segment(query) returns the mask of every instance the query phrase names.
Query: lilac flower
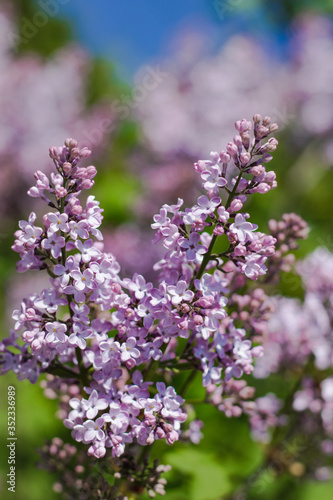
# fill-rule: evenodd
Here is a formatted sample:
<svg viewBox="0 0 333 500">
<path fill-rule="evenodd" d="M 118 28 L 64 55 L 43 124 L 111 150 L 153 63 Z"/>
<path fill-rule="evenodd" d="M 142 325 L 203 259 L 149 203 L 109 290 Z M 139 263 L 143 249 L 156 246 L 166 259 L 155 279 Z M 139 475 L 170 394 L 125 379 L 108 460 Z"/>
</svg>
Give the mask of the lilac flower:
<svg viewBox="0 0 333 500">
<path fill-rule="evenodd" d="M 197 255 L 203 254 L 207 252 L 207 248 L 203 246 L 198 244 L 200 240 L 200 236 L 198 233 L 194 232 L 190 234 L 189 239 L 185 238 L 181 240 L 179 244 L 182 249 L 187 251 L 186 252 L 186 257 L 188 261 L 193 261 L 196 259 Z"/>
<path fill-rule="evenodd" d="M 145 414 L 149 413 L 158 412 L 161 410 L 162 406 L 162 404 L 154 399 L 150 398 L 146 398 L 148 399 L 142 399 L 141 401 L 141 405 L 142 403 Z"/>
<path fill-rule="evenodd" d="M 221 203 L 221 199 L 219 197 L 215 197 L 211 199 L 210 199 L 205 195 L 201 195 L 198 199 L 197 201 L 198 205 L 193 207 L 193 212 L 196 217 L 198 217 L 202 215 L 209 215 L 213 214 L 217 206 Z"/>
<path fill-rule="evenodd" d="M 131 359 L 134 360 L 140 356 L 140 351 L 135 347 L 137 343 L 136 339 L 134 337 L 130 337 L 125 343 L 121 345 L 121 358 L 123 362 L 126 362 Z"/>
<path fill-rule="evenodd" d="M 32 197 L 43 197 L 44 190 L 49 190 L 49 186 L 50 186 L 48 177 L 41 171 L 37 171 L 34 175 L 36 182 L 36 186 L 31 187 L 28 191 L 28 195 Z"/>
<path fill-rule="evenodd" d="M 78 237 L 83 239 L 87 239 L 89 237 L 89 233 L 87 229 L 87 223 L 85 220 L 81 220 L 77 222 L 75 221 L 70 221 L 69 224 L 69 232 L 70 236 L 73 240 L 77 240 Z"/>
<path fill-rule="evenodd" d="M 42 248 L 46 250 L 50 250 L 52 256 L 56 259 L 61 255 L 61 250 L 65 245 L 65 238 L 62 236 L 56 235 L 56 233 L 52 233 L 47 235 L 49 236 L 45 239 L 43 239 L 41 244 Z"/>
<path fill-rule="evenodd" d="M 267 268 L 264 264 L 267 258 L 259 255 L 249 255 L 245 257 L 245 263 L 240 263 L 241 270 L 245 275 L 251 279 L 256 280 L 260 275 L 265 274 Z"/>
<path fill-rule="evenodd" d="M 66 286 L 69 282 L 71 276 L 71 272 L 75 270 L 78 270 L 78 266 L 75 261 L 73 256 L 69 256 L 66 260 L 65 265 L 59 264 L 56 265 L 53 270 L 54 274 L 61 277 L 60 282 L 61 286 Z"/>
<path fill-rule="evenodd" d="M 72 332 L 68 339 L 69 344 L 70 344 L 75 347 L 79 347 L 82 350 L 86 348 L 87 344 L 85 339 L 93 337 L 93 334 L 92 329 L 86 328 L 85 326 L 78 322 L 74 322 L 72 328 Z M 89 417 L 92 418 L 94 417 Z"/>
<path fill-rule="evenodd" d="M 146 281 L 143 276 L 136 273 L 135 273 L 132 279 L 133 280 L 128 279 L 124 279 L 123 281 L 126 286 L 130 291 L 134 293 L 136 299 L 140 300 L 145 296 L 146 292 L 152 289 L 153 287 L 152 283 L 146 283 Z"/>
<path fill-rule="evenodd" d="M 203 426 L 204 425 L 202 421 L 198 420 L 195 420 L 190 423 L 189 429 L 184 433 L 185 436 L 189 438 L 191 442 L 195 444 L 199 444 L 199 443 L 203 437 L 201 430 Z"/>
<path fill-rule="evenodd" d="M 61 342 L 61 343 L 65 342 L 67 338 L 65 334 L 67 331 L 67 326 L 62 323 L 56 321 L 54 322 L 47 322 L 45 325 L 45 329 L 47 332 L 46 338 L 45 338 L 47 342 L 52 343 L 55 341 Z"/>
<path fill-rule="evenodd" d="M 57 311 L 58 307 L 62 305 L 66 305 L 67 301 L 65 299 L 57 297 L 55 289 L 49 288 L 43 290 L 40 296 L 36 297 L 34 301 L 34 305 L 39 311 L 43 312 L 47 312 L 51 314 L 55 313 Z"/>
<path fill-rule="evenodd" d="M 152 224 L 151 225 L 152 229 L 159 229 L 163 227 L 167 226 L 170 224 L 170 220 L 168 216 L 167 218 L 167 209 L 165 208 L 161 208 L 159 214 L 153 216 L 154 223 Z"/>
<path fill-rule="evenodd" d="M 96 421 L 91 420 L 87 420 L 81 425 L 75 425 L 74 427 L 75 439 L 78 441 L 83 441 L 84 443 L 88 443 L 92 442 L 96 440 L 100 441 L 105 438 L 105 434 L 103 430 L 105 420 L 103 417 L 99 417 Z"/>
<path fill-rule="evenodd" d="M 71 301 L 70 306 L 74 314 L 73 316 L 73 320 L 75 320 L 81 323 L 88 325 L 90 324 L 90 321 L 88 315 L 90 311 L 89 306 L 88 308 L 87 304 L 83 304 L 79 305 Z"/>
<path fill-rule="evenodd" d="M 95 390 L 93 390 L 90 395 L 88 400 L 82 400 L 82 405 L 88 419 L 94 419 L 100 410 L 103 410 L 107 408 L 109 403 L 108 402 L 105 398 L 99 398 L 98 392 Z"/>
<path fill-rule="evenodd" d="M 115 277 L 117 273 L 116 274 L 116 269 L 114 263 L 110 260 L 106 258 L 104 258 L 100 263 L 94 262 L 91 263 L 89 267 L 94 272 L 96 280 L 100 283 L 104 283 L 105 281 Z"/>
<path fill-rule="evenodd" d="M 211 192 L 217 195 L 219 191 L 219 188 L 223 188 L 227 183 L 225 178 L 221 177 L 221 173 L 220 169 L 218 165 L 213 165 L 208 168 L 200 175 L 204 182 L 202 185 L 208 192 Z"/>
<path fill-rule="evenodd" d="M 59 230 L 63 232 L 68 232 L 68 215 L 64 213 L 60 214 L 59 212 L 57 213 L 50 212 L 46 216 L 50 224 L 49 229 L 52 232 L 56 232 Z"/>
<path fill-rule="evenodd" d="M 228 220 L 230 216 L 229 212 L 228 212 L 224 206 L 219 206 L 221 207 L 218 207 L 217 211 L 219 219 L 222 223 L 226 223 Z"/>
<path fill-rule="evenodd" d="M 194 294 L 191 290 L 188 290 L 188 286 L 186 282 L 187 281 L 180 280 L 177 284 L 176 286 L 170 285 L 167 288 L 168 293 L 171 295 L 171 300 L 172 304 L 177 305 L 181 303 L 182 301 L 189 302 L 193 300 Z"/>
<path fill-rule="evenodd" d="M 194 279 L 194 284 L 197 289 L 197 290 L 201 291 L 204 296 L 208 296 L 212 295 L 217 292 L 222 291 L 224 291 L 224 288 L 222 284 L 218 282 L 217 283 L 211 274 L 205 273 L 200 280 L 196 279 L 195 281 Z"/>
<path fill-rule="evenodd" d="M 31 224 L 29 224 L 24 221 L 20 221 L 20 226 L 22 230 L 22 232 L 20 235 L 20 241 L 27 247 L 33 247 L 35 246 L 37 241 L 40 237 L 42 235 L 43 231 L 40 227 L 37 227 Z"/>
<path fill-rule="evenodd" d="M 74 287 L 79 291 L 83 291 L 87 288 L 92 289 L 94 288 L 94 277 L 93 272 L 89 269 L 85 269 L 82 274 L 79 270 L 75 270 L 71 271 L 71 277 L 73 278 L 74 282 Z"/>
<path fill-rule="evenodd" d="M 171 224 L 168 226 L 163 227 L 160 231 L 164 238 L 164 239 L 163 243 L 166 248 L 171 248 L 174 244 L 178 239 L 180 235 L 178 231 L 177 225 Z"/>
<path fill-rule="evenodd" d="M 92 238 L 103 240 L 98 228 L 102 221 L 102 210 L 93 196 L 89 196 L 85 208 L 81 206 L 79 198 L 80 191 L 91 186 L 95 168 L 78 166 L 79 161 L 89 153 L 71 139 L 66 140 L 64 147 L 51 149 L 50 153 L 57 167 L 57 173 L 51 176 L 48 207 L 55 207 L 55 212 L 43 217 L 44 227 L 30 250 L 26 244 L 30 237 L 26 231 L 29 225 L 34 226 L 36 216 L 32 215 L 27 223 L 22 222 L 13 247 L 20 255 L 22 269 L 34 266 L 47 269 L 51 275 L 52 288 L 30 298 L 14 315 L 23 343 L 17 356 L 10 354 L 9 345 L 0 344 L 6 368 L 11 366 L 20 376 L 36 380 L 42 371 L 50 372 L 62 365 L 86 389 L 89 399 L 80 399 L 79 392 L 65 391 L 64 404 L 70 401 L 66 426 L 71 428 L 74 439 L 90 445 L 87 452 L 97 458 L 105 456 L 107 448 L 114 458 L 126 453 L 127 444 L 149 445 L 158 439 L 164 439 L 170 445 L 180 438 L 182 424 L 188 416 L 181 407 L 185 402 L 170 382 L 169 387 L 158 378 L 155 389 L 149 387 L 155 379 L 168 373 L 171 381 L 178 364 L 202 371 L 202 383 L 213 403 L 234 414 L 242 410 L 240 399 L 247 397 L 246 385 L 238 385 L 234 378 L 251 372 L 253 359 L 261 349 L 253 348 L 250 340 L 244 340 L 245 330 L 234 326 L 233 321 L 248 323 L 252 327 L 245 298 L 242 305 L 234 298 L 239 290 L 243 290 L 247 277 L 255 279 L 266 270 L 264 264 L 268 250 L 278 239 L 259 233 L 253 236 L 254 225 L 246 222 L 247 214 L 238 214 L 229 229 L 228 217 L 242 208 L 250 181 L 240 178 L 237 185 L 242 195 L 226 189 L 228 211 L 222 209 L 218 191 L 227 185 L 227 177 L 231 186 L 235 185 L 234 167 L 239 168 L 252 158 L 252 147 L 247 136 L 248 124 L 242 121 L 237 125 L 241 132 L 228 147 L 230 153 L 211 153 L 211 160 L 195 164 L 209 194 L 200 196 L 193 207 L 181 210 L 183 202 L 180 198 L 177 205 L 164 205 L 159 214 L 154 217 L 155 241 L 162 241 L 167 252 L 155 267 L 159 272 L 156 288 L 136 271 L 131 279 L 119 279 L 119 266 L 113 256 L 102 251 L 103 245 Z M 219 233 L 229 245 L 225 264 L 213 248 Z M 253 156 L 260 161 L 264 153 L 260 153 L 262 135 L 255 126 L 253 144 L 257 149 Z M 41 249 L 50 250 L 52 258 L 47 259 Z M 186 347 L 182 349 L 178 342 L 187 337 Z M 60 391 L 58 381 L 52 379 L 54 390 Z M 256 310 L 254 293 L 251 305 L 251 312 Z M 69 304 L 69 309 L 66 314 L 59 306 Z M 59 231 L 67 237 L 57 240 Z M 230 307 L 226 309 L 230 289 Z M 229 391 L 229 403 L 223 391 Z M 245 305 L 241 312 L 236 308 Z"/>
<path fill-rule="evenodd" d="M 210 384 L 216 384 L 220 382 L 221 380 L 221 374 L 222 368 L 220 367 L 215 367 L 213 361 L 209 361 L 208 365 L 205 365 L 204 368 L 202 378 L 202 384 L 205 388 L 206 387 Z"/>
<path fill-rule="evenodd" d="M 237 359 L 243 363 L 243 362 L 247 362 L 247 363 L 252 361 L 251 349 L 252 345 L 250 340 L 241 341 L 237 339 L 236 338 L 235 343 L 233 349 L 236 359 Z"/>
<path fill-rule="evenodd" d="M 229 230 L 233 233 L 237 235 L 239 242 L 244 243 L 249 241 L 253 241 L 254 238 L 253 231 L 259 227 L 257 225 L 247 222 L 243 214 L 237 214 L 235 218 L 235 222 L 230 225 Z"/>
<path fill-rule="evenodd" d="M 93 258 L 98 257 L 100 254 L 99 250 L 94 246 L 94 243 L 92 239 L 89 239 L 84 242 L 79 241 L 81 240 L 76 240 L 75 245 L 81 254 L 81 261 L 85 263 L 86 263 L 90 262 Z"/>
<path fill-rule="evenodd" d="M 80 419 L 84 417 L 85 410 L 84 407 L 84 400 L 76 398 L 72 398 L 69 402 L 69 406 L 74 409 L 68 413 L 68 425 L 71 425 L 70 422 L 74 422 L 78 419 Z"/>
<path fill-rule="evenodd" d="M 105 421 L 109 421 L 111 424 L 111 430 L 116 433 L 120 431 L 126 431 L 128 424 L 129 415 L 126 411 L 122 411 L 119 404 L 115 402 L 111 402 L 110 405 L 109 413 L 103 415 Z"/>
</svg>

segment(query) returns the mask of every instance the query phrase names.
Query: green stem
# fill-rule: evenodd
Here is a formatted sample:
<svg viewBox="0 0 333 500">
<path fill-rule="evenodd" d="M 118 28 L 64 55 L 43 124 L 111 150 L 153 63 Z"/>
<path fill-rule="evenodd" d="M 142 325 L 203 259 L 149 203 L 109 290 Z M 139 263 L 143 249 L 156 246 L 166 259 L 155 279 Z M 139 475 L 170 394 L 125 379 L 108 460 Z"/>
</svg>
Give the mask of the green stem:
<svg viewBox="0 0 333 500">
<path fill-rule="evenodd" d="M 67 378 L 81 379 L 80 378 L 80 374 L 76 372 L 65 366 L 58 364 L 60 365 L 56 365 L 49 367 L 45 370 L 45 372 L 62 377 Z"/>
<path fill-rule="evenodd" d="M 83 386 L 89 386 L 89 382 L 86 369 L 83 362 L 82 353 L 80 348 L 78 347 L 76 347 L 75 351 L 78 363 L 78 366 L 80 374 L 80 378 L 82 382 Z"/>
<path fill-rule="evenodd" d="M 197 273 L 192 279 L 190 287 L 190 290 L 194 291 L 194 280 L 201 278 L 205 270 L 207 265 L 211 259 L 212 253 L 215 243 L 217 239 L 217 235 L 213 235 L 209 247 L 207 251 L 204 255 L 203 260 Z M 236 193 L 237 188 L 242 177 L 243 171 L 240 171 L 234 186 L 228 197 L 225 207 L 227 209 L 229 208 L 234 197 Z"/>
<path fill-rule="evenodd" d="M 210 260 L 213 248 L 215 244 L 217 237 L 217 235 L 213 235 L 208 250 L 204 255 L 204 257 L 200 267 L 196 275 L 193 279 L 190 288 L 193 292 L 194 286 L 194 280 L 196 279 L 200 279 L 202 276 L 208 263 Z"/>
</svg>

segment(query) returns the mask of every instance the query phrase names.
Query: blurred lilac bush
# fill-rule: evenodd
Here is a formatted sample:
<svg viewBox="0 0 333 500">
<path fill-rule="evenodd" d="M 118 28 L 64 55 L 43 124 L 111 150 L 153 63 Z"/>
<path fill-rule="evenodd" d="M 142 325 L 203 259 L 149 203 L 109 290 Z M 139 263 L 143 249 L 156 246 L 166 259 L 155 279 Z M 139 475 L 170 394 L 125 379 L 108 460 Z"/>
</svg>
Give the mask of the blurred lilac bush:
<svg viewBox="0 0 333 500">
<path fill-rule="evenodd" d="M 333 128 L 332 100 L 333 76 L 333 25 L 328 19 L 308 14 L 295 19 L 291 28 L 292 35 L 288 46 L 287 55 L 283 60 L 265 50 L 260 42 L 246 35 L 237 35 L 228 40 L 218 54 L 208 56 L 202 48 L 208 43 L 204 36 L 191 34 L 181 39 L 173 57 L 160 63 L 161 68 L 168 74 L 160 83 L 141 100 L 136 103 L 133 117 L 142 125 L 146 147 L 141 156 L 137 154 L 131 161 L 133 174 L 138 175 L 142 182 L 142 193 L 133 203 L 136 220 L 135 232 L 138 240 L 146 240 L 146 227 L 151 213 L 157 211 L 161 198 L 171 203 L 176 191 L 188 204 L 198 193 L 198 181 L 190 167 L 196 156 L 202 156 L 213 150 L 216 144 L 227 142 L 235 116 L 251 116 L 259 109 L 263 115 L 267 113 L 276 121 L 285 137 L 284 148 L 289 148 L 285 154 L 288 171 L 285 176 L 285 185 L 297 185 L 297 191 L 302 197 L 319 186 L 333 160 L 332 132 Z M 129 272 L 135 271 L 131 264 L 135 246 L 130 244 L 133 225 L 125 225 L 106 235 L 106 242 L 115 252 L 121 264 Z M 148 273 L 152 263 L 158 255 L 155 250 L 147 251 L 141 265 L 141 272 Z M 141 225 L 142 237 L 137 230 Z"/>
<path fill-rule="evenodd" d="M 86 101 L 86 81 L 91 65 L 90 57 L 78 46 L 67 46 L 58 51 L 45 61 L 35 54 L 18 55 L 13 52 L 9 34 L 14 33 L 16 28 L 6 12 L 0 10 L 0 107 L 1 111 L 0 120 L 0 159 L 1 163 L 0 180 L 0 211 L 5 216 L 14 211 L 16 204 L 20 204 L 22 200 L 21 192 L 25 192 L 37 165 L 50 172 L 50 166 L 41 152 L 54 140 L 61 141 L 64 136 L 74 133 L 82 145 L 91 145 L 91 133 L 106 118 L 112 119 L 111 112 L 107 109 L 96 105 L 87 110 Z M 103 140 L 107 140 L 106 134 Z"/>
<path fill-rule="evenodd" d="M 276 55 L 266 52 L 260 43 L 249 36 L 237 35 L 228 40 L 219 53 L 208 57 L 200 53 L 200 47 L 193 51 L 201 42 L 195 43 L 195 33 L 189 40 L 185 38 L 171 60 L 164 61 L 163 66 L 171 74 L 137 106 L 137 115 L 142 123 L 145 134 L 150 146 L 159 153 L 185 153 L 191 155 L 200 155 L 213 149 L 217 142 L 227 140 L 235 116 L 252 116 L 259 108 L 263 114 L 269 114 L 281 127 L 290 127 L 290 131 L 305 136 L 302 140 L 315 135 L 325 139 L 328 153 L 331 147 L 330 133 L 333 127 L 332 101 L 333 75 L 332 67 L 333 49 L 333 27 L 328 19 L 307 14 L 294 19 L 288 57 L 281 61 Z"/>
</svg>

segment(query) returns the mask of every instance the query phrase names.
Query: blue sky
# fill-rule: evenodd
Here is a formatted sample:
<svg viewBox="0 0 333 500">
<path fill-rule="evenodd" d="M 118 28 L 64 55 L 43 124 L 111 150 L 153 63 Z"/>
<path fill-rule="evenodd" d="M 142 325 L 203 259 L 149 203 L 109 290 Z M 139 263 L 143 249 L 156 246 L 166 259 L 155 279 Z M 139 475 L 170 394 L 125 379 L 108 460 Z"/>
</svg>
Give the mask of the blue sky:
<svg viewBox="0 0 333 500">
<path fill-rule="evenodd" d="M 214 7 L 214 0 L 69 0 L 66 4 L 61 6 L 61 13 L 71 20 L 75 34 L 83 44 L 96 54 L 100 54 L 114 60 L 122 76 L 130 78 L 138 67 L 148 61 L 167 54 L 173 39 L 184 28 L 193 27 L 198 30 L 202 30 L 211 37 L 214 45 L 220 45 L 231 34 L 236 31 L 256 31 L 257 27 L 262 26 L 262 14 L 256 9 L 243 9 L 249 6 L 252 0 L 219 0 L 221 5 L 232 5 L 224 12 L 218 12 Z"/>
</svg>

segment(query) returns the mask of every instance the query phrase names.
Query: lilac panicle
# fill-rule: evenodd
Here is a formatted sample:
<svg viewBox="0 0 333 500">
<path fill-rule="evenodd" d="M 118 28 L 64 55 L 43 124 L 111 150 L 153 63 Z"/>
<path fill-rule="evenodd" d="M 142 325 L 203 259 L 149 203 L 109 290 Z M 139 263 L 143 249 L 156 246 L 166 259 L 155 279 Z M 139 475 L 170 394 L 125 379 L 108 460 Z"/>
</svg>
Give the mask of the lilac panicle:
<svg viewBox="0 0 333 500">
<path fill-rule="evenodd" d="M 92 166 L 84 167 L 81 162 L 91 155 L 87 148 L 80 149 L 74 139 L 67 139 L 63 147 L 49 148 L 56 170 L 49 178 L 40 171 L 35 174 L 35 185 L 28 192 L 29 196 L 40 197 L 48 208 L 40 223 L 33 212 L 26 221 L 20 222 L 13 248 L 20 256 L 18 271 L 44 270 L 50 275 L 50 287 L 25 299 L 13 315 L 15 326 L 10 338 L 1 343 L 3 373 L 13 369 L 20 379 L 27 378 L 34 384 L 42 373 L 69 379 L 67 404 L 62 407 L 61 414 L 74 439 L 86 445 L 89 455 L 99 459 L 110 453 L 114 459 L 123 456 L 130 447 L 151 445 L 155 440 L 164 439 L 169 446 L 182 437 L 199 441 L 200 427 L 191 424 L 189 431 L 183 431 L 187 415 L 183 408 L 185 401 L 172 385 L 165 384 L 164 373 L 182 369 L 201 372 L 203 386 L 207 389 L 207 397 L 224 412 L 234 414 L 249 410 L 253 390 L 237 379 L 252 372 L 254 358 L 262 355 L 262 349 L 255 345 L 245 329 L 236 325 L 228 307 L 229 295 L 247 280 L 256 281 L 267 272 L 267 259 L 273 255 L 276 238 L 257 231 L 258 227 L 243 209 L 247 197 L 254 193 L 264 193 L 276 187 L 275 173 L 265 169 L 277 144 L 265 119 L 255 115 L 251 140 L 252 123 L 246 120 L 236 122 L 237 134 L 224 151 L 211 153 L 210 160 L 196 162 L 194 167 L 201 179 L 204 192 L 192 207 L 185 208 L 180 198 L 175 205 L 164 205 L 154 218 L 155 242 L 161 242 L 166 250 L 165 257 L 154 266 L 159 272 L 158 284 L 154 285 L 136 272 L 132 278 L 119 278 L 120 267 L 113 254 L 103 252 L 103 237 L 99 228 L 103 219 L 100 205 L 91 194 L 82 206 L 80 199 L 81 190 L 92 188 L 96 169 Z M 183 353 L 177 350 L 178 338 L 188 339 Z M 228 386 L 240 405 L 228 404 Z M 54 393 L 55 378 L 46 382 L 49 393 Z M 76 382 L 84 392 L 74 394 L 71 388 Z M 224 242 L 226 250 L 219 253 L 217 240 Z M 260 331 L 259 320 L 250 324 L 250 328 Z M 223 395 L 218 396 L 219 387 L 224 389 Z"/>
</svg>

